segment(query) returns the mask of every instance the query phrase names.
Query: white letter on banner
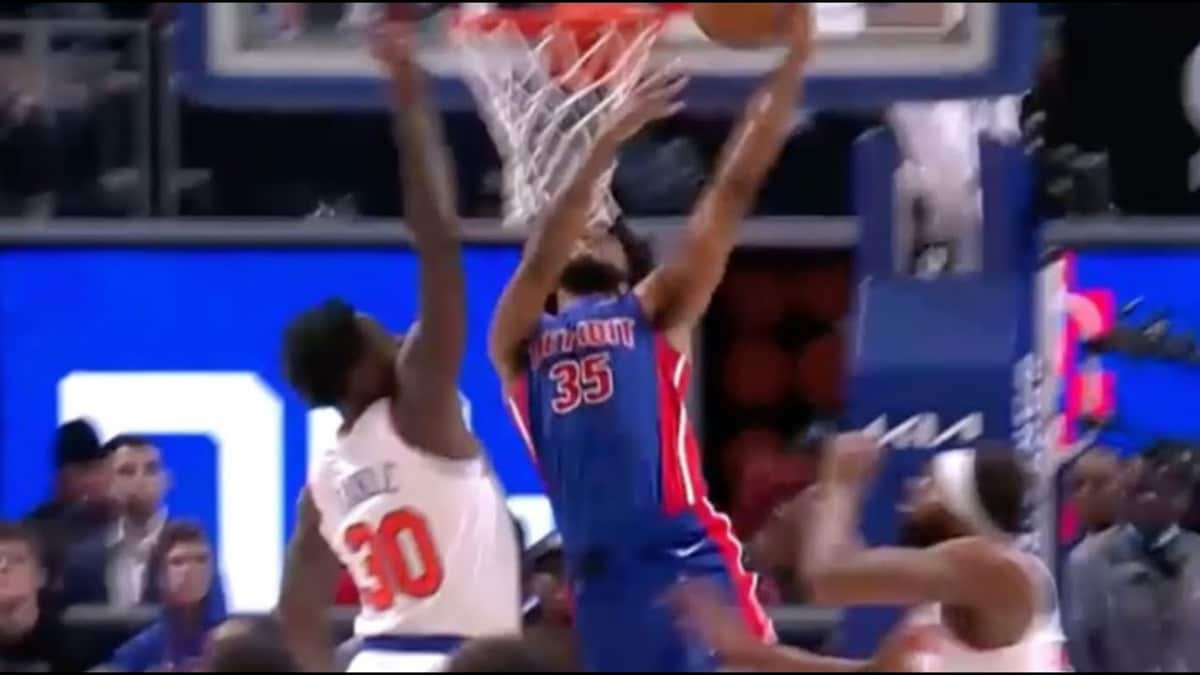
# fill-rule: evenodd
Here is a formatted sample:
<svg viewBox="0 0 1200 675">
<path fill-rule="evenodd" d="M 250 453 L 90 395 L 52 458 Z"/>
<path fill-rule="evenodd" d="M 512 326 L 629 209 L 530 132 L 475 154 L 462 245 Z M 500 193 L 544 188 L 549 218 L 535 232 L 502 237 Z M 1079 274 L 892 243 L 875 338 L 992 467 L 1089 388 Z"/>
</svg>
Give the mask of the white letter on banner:
<svg viewBox="0 0 1200 675">
<path fill-rule="evenodd" d="M 283 541 L 283 403 L 276 393 L 252 372 L 72 372 L 59 383 L 59 421 L 85 417 L 93 421 L 104 439 L 118 433 L 206 435 L 211 438 L 217 450 L 218 502 L 220 567 L 225 580 L 230 612 L 265 611 L 275 606 L 282 573 Z"/>
</svg>

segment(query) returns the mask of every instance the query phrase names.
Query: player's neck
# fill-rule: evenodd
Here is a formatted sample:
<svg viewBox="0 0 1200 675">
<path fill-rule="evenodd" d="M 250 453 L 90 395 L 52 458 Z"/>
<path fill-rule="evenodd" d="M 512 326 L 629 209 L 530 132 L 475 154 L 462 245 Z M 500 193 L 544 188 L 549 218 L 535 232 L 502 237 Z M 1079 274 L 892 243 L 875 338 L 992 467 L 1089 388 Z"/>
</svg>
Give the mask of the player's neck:
<svg viewBox="0 0 1200 675">
<path fill-rule="evenodd" d="M 586 293 L 577 294 L 561 289 L 556 292 L 555 300 L 557 309 L 560 311 L 585 298 L 616 298 L 620 295 L 619 291 Z"/>
</svg>

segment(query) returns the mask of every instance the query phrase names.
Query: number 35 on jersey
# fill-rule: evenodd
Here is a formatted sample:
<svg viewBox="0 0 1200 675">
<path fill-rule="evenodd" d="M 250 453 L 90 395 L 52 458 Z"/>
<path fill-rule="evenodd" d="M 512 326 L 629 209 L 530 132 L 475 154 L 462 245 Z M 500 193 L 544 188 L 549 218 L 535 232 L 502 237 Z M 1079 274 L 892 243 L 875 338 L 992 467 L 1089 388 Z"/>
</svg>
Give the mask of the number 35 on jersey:
<svg viewBox="0 0 1200 675">
<path fill-rule="evenodd" d="M 555 393 L 550 405 L 554 413 L 567 414 L 584 405 L 596 405 L 606 402 L 612 397 L 614 385 L 609 352 L 598 352 L 575 359 L 567 359 L 554 364 L 547 373 L 555 385 Z"/>
</svg>

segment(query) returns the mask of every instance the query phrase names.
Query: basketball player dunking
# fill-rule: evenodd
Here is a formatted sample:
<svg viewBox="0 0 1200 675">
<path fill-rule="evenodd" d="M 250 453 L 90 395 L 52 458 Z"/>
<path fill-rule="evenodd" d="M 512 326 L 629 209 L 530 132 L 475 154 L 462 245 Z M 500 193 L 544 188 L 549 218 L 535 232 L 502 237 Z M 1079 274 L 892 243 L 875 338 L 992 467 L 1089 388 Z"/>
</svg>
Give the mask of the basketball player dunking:
<svg viewBox="0 0 1200 675">
<path fill-rule="evenodd" d="M 279 608 L 289 642 L 308 668 L 329 672 L 332 651 L 322 612 L 331 599 L 339 562 L 351 572 L 363 604 L 355 629 L 364 647 L 350 664 L 350 671 L 405 672 L 437 670 L 463 639 L 519 633 L 518 550 L 503 492 L 464 421 L 456 383 L 465 347 L 465 293 L 451 175 L 439 126 L 425 99 L 424 80 L 402 27 L 383 32 L 374 45 L 374 53 L 390 76 L 401 168 L 404 215 L 420 259 L 419 321 L 400 339 L 342 301 L 329 301 L 298 316 L 286 331 L 286 371 L 294 387 L 315 406 L 336 406 L 344 418 L 337 446 L 314 463 L 299 509 L 298 524 L 288 552 Z"/>
<path fill-rule="evenodd" d="M 710 651 L 682 637 L 661 596 L 680 578 L 707 577 L 735 597 L 751 630 L 762 640 L 773 640 L 771 624 L 754 597 L 752 577 L 744 570 L 730 524 L 709 502 L 684 404 L 688 386 L 690 336 L 720 281 L 739 228 L 791 129 L 810 41 L 810 16 L 796 10 L 796 35 L 784 59 L 755 94 L 722 153 L 713 181 L 698 201 L 676 257 L 651 271 L 645 250 L 622 221 L 603 229 L 588 226 L 597 188 L 623 142 L 648 123 L 674 113 L 683 83 L 660 74 L 643 79 L 589 152 L 571 181 L 558 193 L 532 233 L 519 267 L 500 299 L 491 328 L 490 351 L 522 433 L 536 457 L 560 528 L 568 574 L 572 579 L 581 656 L 587 669 L 601 671 L 665 671 L 712 670 Z M 552 295 L 557 314 L 542 313 Z"/>
<path fill-rule="evenodd" d="M 1052 575 L 1035 557 L 1018 550 L 1013 539 L 1022 529 L 1027 477 L 1014 452 L 1001 448 L 959 449 L 941 452 L 932 459 L 922 476 L 910 484 L 903 510 L 902 547 L 862 548 L 857 533 L 860 506 L 881 452 L 874 441 L 859 434 L 847 434 L 830 441 L 823 464 L 817 500 L 806 530 L 803 568 L 815 603 L 831 605 L 914 605 L 908 624 L 940 624 L 948 635 L 926 658 L 922 670 L 966 672 L 1053 672 L 1061 669 L 1062 645 Z"/>
</svg>

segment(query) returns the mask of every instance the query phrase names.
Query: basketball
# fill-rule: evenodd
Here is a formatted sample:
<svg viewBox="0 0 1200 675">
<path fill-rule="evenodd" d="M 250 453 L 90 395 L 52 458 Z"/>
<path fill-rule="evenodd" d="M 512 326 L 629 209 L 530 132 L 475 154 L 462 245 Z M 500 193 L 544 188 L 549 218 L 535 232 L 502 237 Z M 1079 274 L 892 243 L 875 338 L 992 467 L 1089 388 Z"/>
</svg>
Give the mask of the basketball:
<svg viewBox="0 0 1200 675">
<path fill-rule="evenodd" d="M 699 27 L 710 40 L 727 47 L 736 48 L 753 48 L 778 43 L 791 32 L 796 11 L 809 12 L 808 5 L 799 3 L 693 3 L 692 8 L 693 17 Z"/>
</svg>

